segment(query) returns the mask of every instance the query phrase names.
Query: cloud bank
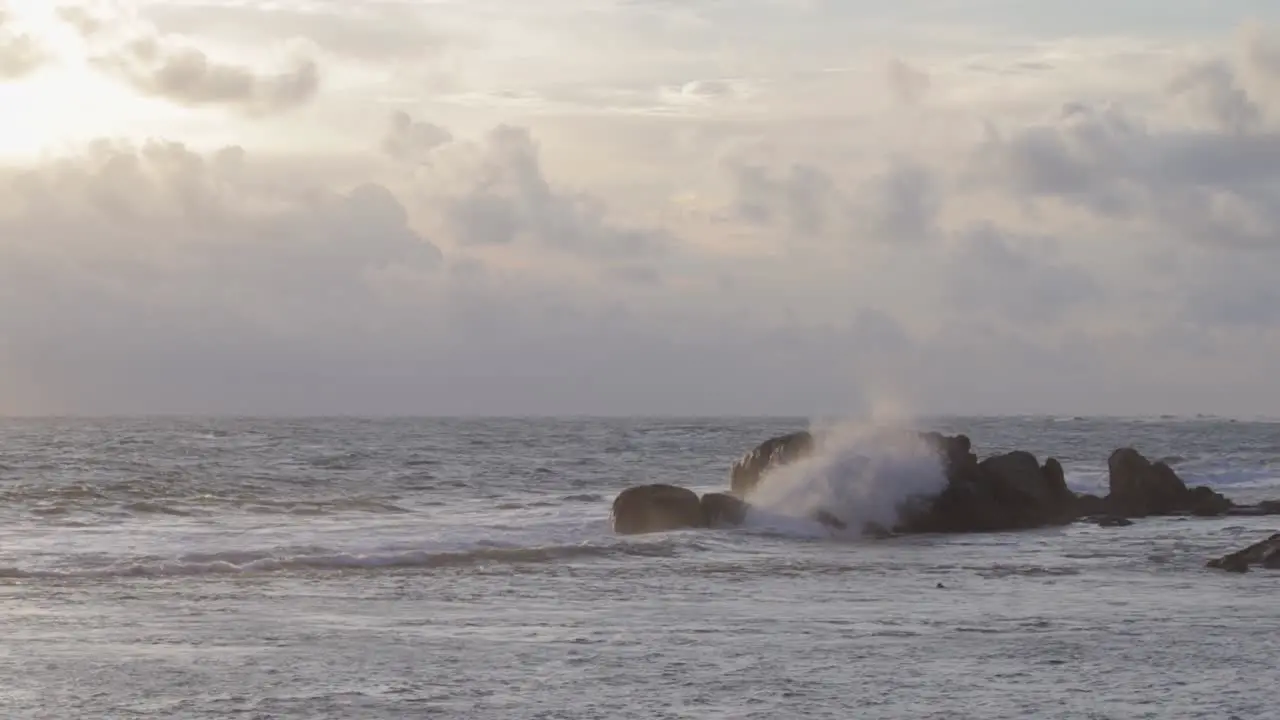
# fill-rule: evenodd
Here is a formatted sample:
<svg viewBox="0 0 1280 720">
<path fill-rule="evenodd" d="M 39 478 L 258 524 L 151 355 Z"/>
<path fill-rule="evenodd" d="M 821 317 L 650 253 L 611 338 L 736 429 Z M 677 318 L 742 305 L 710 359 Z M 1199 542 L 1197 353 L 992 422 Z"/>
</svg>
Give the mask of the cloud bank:
<svg viewBox="0 0 1280 720">
<path fill-rule="evenodd" d="M 167 136 L 110 137 L 4 165 L 0 183 L 0 411 L 96 413 L 735 414 L 852 414 L 889 402 L 921 412 L 1179 413 L 1272 414 L 1280 399 L 1272 362 L 1280 337 L 1280 43 L 1266 25 L 1249 26 L 1215 42 L 1119 50 L 1109 43 L 926 54 L 845 57 L 817 41 L 796 60 L 732 53 L 731 72 L 715 72 L 706 40 L 717 9 L 630 5 L 595 19 L 595 39 L 651 48 L 655 61 L 624 68 L 607 59 L 555 73 L 554 32 L 511 35 L 502 23 L 468 26 L 464 16 L 367 12 L 345 35 L 338 12 L 318 6 L 292 31 L 281 22 L 246 34 L 246 47 L 270 29 L 277 50 L 235 53 L 229 13 L 269 12 L 244 5 L 206 10 L 217 26 L 200 36 L 200 6 L 143 9 L 143 22 L 69 6 L 57 16 L 83 46 L 86 72 L 195 113 L 232 109 L 246 143 L 187 141 L 179 125 Z M 287 139 L 301 128 L 344 134 L 348 146 L 301 153 Z M 464 64 L 445 85 L 431 85 L 445 48 Z M 0 22 L 0 72 L 15 80 L 11 37 Z M 565 18 L 554 3 L 526 19 L 536 29 Z M 296 54 L 280 71 L 258 69 L 280 48 Z M 428 27 L 420 54 L 397 27 Z M 1127 57 L 1133 73 L 1094 72 Z M 504 37 L 515 66 L 493 44 Z M 759 13 L 820 12 L 772 7 Z"/>
</svg>

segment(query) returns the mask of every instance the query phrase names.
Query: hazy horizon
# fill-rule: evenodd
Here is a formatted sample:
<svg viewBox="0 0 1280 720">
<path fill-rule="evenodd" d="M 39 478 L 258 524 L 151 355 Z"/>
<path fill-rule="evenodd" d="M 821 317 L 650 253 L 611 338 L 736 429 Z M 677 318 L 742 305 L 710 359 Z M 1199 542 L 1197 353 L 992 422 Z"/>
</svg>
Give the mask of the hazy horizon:
<svg viewBox="0 0 1280 720">
<path fill-rule="evenodd" d="M 1280 417 L 1280 66 L 1280 6 L 1259 2 L 1042 2 L 925 0 L 887 5 L 829 0 L 589 0 L 340 3 L 333 0 L 63 3 L 0 1 L 0 416 L 799 417 L 865 414 Z"/>
</svg>

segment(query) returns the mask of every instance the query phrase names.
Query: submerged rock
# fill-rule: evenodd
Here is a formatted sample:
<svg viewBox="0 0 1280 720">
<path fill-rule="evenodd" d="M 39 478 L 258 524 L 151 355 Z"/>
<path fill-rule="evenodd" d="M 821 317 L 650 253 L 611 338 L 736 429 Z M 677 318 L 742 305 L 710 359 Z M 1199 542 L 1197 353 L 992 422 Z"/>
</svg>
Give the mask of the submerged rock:
<svg viewBox="0 0 1280 720">
<path fill-rule="evenodd" d="M 1260 565 L 1267 569 L 1280 569 L 1280 533 L 1275 533 L 1267 539 L 1236 552 L 1208 561 L 1207 566 L 1213 568 L 1231 572 L 1241 573 L 1248 572 L 1251 565 Z"/>
<path fill-rule="evenodd" d="M 734 463 L 731 469 L 730 492 L 740 498 L 746 498 L 756 487 L 768 471 L 810 456 L 814 452 L 815 442 L 814 437 L 807 431 L 800 431 L 768 439 L 747 453 Z"/>
<path fill-rule="evenodd" d="M 614 531 L 620 534 L 633 534 L 704 527 L 705 523 L 702 505 L 697 494 L 690 489 L 664 484 L 652 484 L 625 489 L 614 499 L 611 512 Z"/>
</svg>

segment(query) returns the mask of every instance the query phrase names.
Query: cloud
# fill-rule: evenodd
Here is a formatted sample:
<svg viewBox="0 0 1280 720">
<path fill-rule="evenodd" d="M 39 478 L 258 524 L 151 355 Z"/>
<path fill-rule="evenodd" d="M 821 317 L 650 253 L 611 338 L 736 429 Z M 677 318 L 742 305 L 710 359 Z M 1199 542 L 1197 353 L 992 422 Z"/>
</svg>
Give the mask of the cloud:
<svg viewBox="0 0 1280 720">
<path fill-rule="evenodd" d="M 989 224 L 978 224 L 958 232 L 946 256 L 950 271 L 944 297 L 953 307 L 962 308 L 967 315 L 983 317 L 989 323 L 996 318 L 1008 320 L 1018 327 L 1036 328 L 1043 332 L 1059 322 L 1067 313 L 1080 306 L 1106 304 L 1105 289 L 1090 271 L 1062 260 L 1055 239 L 1049 237 L 1019 236 Z"/>
<path fill-rule="evenodd" d="M 1222 129 L 1237 133 L 1246 133 L 1257 128 L 1263 119 L 1263 111 L 1249 96 L 1248 92 L 1238 85 L 1232 67 L 1222 59 L 1194 65 L 1176 77 L 1169 88 L 1177 95 L 1188 97 L 1196 109 L 1210 117 Z"/>
<path fill-rule="evenodd" d="M 5 178 L 0 230 L 7 312 L 0 319 L 9 338 L 23 338 L 8 351 L 31 364 L 59 358 L 72 361 L 80 348 L 98 346 L 105 364 L 114 352 L 125 363 L 129 353 L 169 352 L 164 346 L 174 343 L 204 347 L 223 328 L 236 328 L 239 334 L 304 338 L 320 330 L 351 333 L 370 320 L 360 313 L 379 306 L 380 279 L 389 273 L 430 279 L 442 260 L 438 249 L 407 226 L 404 206 L 384 187 L 370 182 L 341 193 L 268 185 L 238 147 L 203 156 L 175 143 L 153 142 L 137 147 L 103 141 L 86 154 Z"/>
<path fill-rule="evenodd" d="M 464 172 L 436 201 L 452 235 L 461 246 L 489 246 L 528 243 L 541 248 L 581 257 L 608 260 L 641 260 L 661 254 L 676 241 L 663 231 L 617 227 L 608 220 L 605 204 L 592 194 L 570 192 L 553 187 L 544 174 L 538 146 L 527 129 L 508 125 L 501 125 L 489 131 L 476 149 L 477 155 Z"/>
<path fill-rule="evenodd" d="M 614 303 L 589 294 L 597 282 L 613 286 L 613 295 L 662 284 L 660 271 L 645 262 L 652 247 L 647 232 L 612 225 L 598 200 L 559 191 L 543 176 L 535 145 L 527 130 L 504 125 L 476 142 L 455 140 L 446 148 L 475 161 L 462 175 L 435 178 L 455 190 L 413 210 L 456 214 L 485 185 L 512 210 L 513 242 L 527 243 L 534 264 L 468 257 L 466 247 L 487 220 L 480 210 L 438 241 L 454 248 L 449 256 L 413 222 L 405 198 L 416 198 L 415 184 L 394 189 L 395 177 L 332 188 L 327 179 L 310 180 L 303 169 L 282 170 L 234 146 L 203 154 L 176 142 L 96 142 L 79 154 L 0 174 L 0 331 L 7 339 L 0 360 L 9 377 L 23 377 L 28 397 L 39 397 L 38 411 L 109 412 L 119 411 L 330 412 L 358 407 L 367 412 L 468 412 L 515 406 L 536 412 L 523 397 L 557 402 L 553 396 L 512 386 L 551 373 L 563 408 L 594 408 L 589 391 L 573 391 L 583 372 L 600 372 L 601 353 L 610 358 L 615 349 L 589 345 L 603 320 L 596 313 Z M 651 327 L 622 311 L 612 322 L 615 339 L 634 349 L 653 340 Z M 510 399 L 485 390 L 492 385 L 511 388 Z M 576 259 L 572 268 L 556 257 Z"/>
<path fill-rule="evenodd" d="M 403 111 L 394 111 L 391 116 L 381 146 L 384 152 L 400 161 L 412 163 L 426 164 L 432 151 L 454 139 L 452 134 L 446 129 L 434 124 L 414 120 L 409 114 Z"/>
<path fill-rule="evenodd" d="M 32 35 L 21 31 L 15 17 L 0 4 L 0 83 L 23 78 L 33 73 L 47 61 L 47 53 Z"/>
<path fill-rule="evenodd" d="M 239 43 L 271 43 L 304 38 L 330 53 L 349 59 L 373 63 L 430 60 L 448 47 L 451 38 L 428 25 L 420 8 L 407 4 L 379 2 L 364 5 L 346 4 L 306 5 L 297 7 L 275 4 L 241 4 L 233 5 L 154 3 L 143 8 L 140 13 L 162 32 L 210 38 Z"/>
<path fill-rule="evenodd" d="M 887 66 L 887 78 L 891 91 L 896 99 L 904 105 L 913 105 L 919 103 L 929 88 L 931 83 L 930 77 L 927 73 L 917 69 L 898 59 L 894 59 Z"/>
<path fill-rule="evenodd" d="M 1280 268 L 1280 55 L 1266 31 L 1241 32 L 1232 46 L 1076 39 L 955 54 L 953 44 L 901 46 L 893 63 L 821 42 L 781 64 L 744 46 L 714 53 L 717 7 L 681 20 L 660 7 L 628 49 L 662 35 L 674 43 L 607 62 L 588 47 L 562 52 L 554 40 L 598 24 L 615 34 L 639 16 L 611 11 L 552 32 L 537 23 L 569 18 L 572 5 L 554 3 L 493 19 L 493 44 L 448 96 L 396 84 L 408 47 L 379 55 L 371 25 L 343 40 L 334 24 L 325 62 L 344 52 L 368 62 L 332 66 L 336 91 L 283 128 L 238 118 L 219 119 L 244 147 L 161 141 L 103 141 L 7 172 L 0 179 L 0 398 L 37 411 L 532 413 L 841 413 L 895 401 L 920 412 L 1251 412 L 1279 403 L 1269 362 L 1280 349 L 1280 308 L 1273 279 Z M 65 13 L 116 76 L 182 103 L 264 113 L 310 102 L 255 68 L 258 61 L 226 51 L 235 26 L 198 34 L 199 11 L 156 10 L 159 31 Z M 360 153 L 325 162 L 298 152 L 300 136 L 324 131 Z M 265 14 L 271 24 L 241 37 L 319 38 L 321 31 Z M 775 3 L 767 17 L 797 21 L 790 4 Z M 1134 72 L 1100 72 L 1122 56 Z M 587 45 L 608 45 L 616 35 L 601 33 Z M 811 3 L 804 17 L 830 19 Z M 774 44 L 803 46 L 794 34 Z"/>
<path fill-rule="evenodd" d="M 284 69 L 277 71 L 256 70 L 248 66 L 211 58 L 206 52 L 184 40 L 160 34 L 144 22 L 132 27 L 116 19 L 98 15 L 81 6 L 65 6 L 58 9 L 59 18 L 78 31 L 90 45 L 99 48 L 92 57 L 93 64 L 121 79 L 138 92 L 189 107 L 226 107 L 251 116 L 270 115 L 292 110 L 307 104 L 316 96 L 321 84 L 319 63 L 296 49 Z"/>
<path fill-rule="evenodd" d="M 805 164 L 794 164 L 782 175 L 763 165 L 732 160 L 725 163 L 733 194 L 731 210 L 733 216 L 758 227 L 780 228 L 798 238 L 833 237 L 848 245 L 867 242 L 906 243 L 925 242 L 937 233 L 935 227 L 942 199 L 934 171 L 911 158 L 895 157 L 888 160 L 881 169 L 853 182 L 841 183 L 826 170 Z"/>
</svg>

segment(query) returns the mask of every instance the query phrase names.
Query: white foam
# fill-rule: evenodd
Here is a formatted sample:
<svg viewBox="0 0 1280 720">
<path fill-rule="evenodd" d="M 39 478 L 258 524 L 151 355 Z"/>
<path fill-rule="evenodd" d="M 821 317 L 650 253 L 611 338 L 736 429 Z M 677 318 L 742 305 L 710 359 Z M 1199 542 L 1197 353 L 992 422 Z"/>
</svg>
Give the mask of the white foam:
<svg viewBox="0 0 1280 720">
<path fill-rule="evenodd" d="M 900 505 L 910 497 L 936 494 L 946 487 L 945 469 L 936 449 L 914 432 L 895 426 L 859 426 L 833 429 L 817 435 L 816 452 L 806 459 L 771 471 L 749 499 L 758 510 L 747 517 L 749 524 L 776 532 L 806 536 L 829 530 L 810 518 L 817 511 L 826 511 L 847 524 L 849 532 L 859 533 L 868 522 L 887 526 L 895 524 Z"/>
</svg>

